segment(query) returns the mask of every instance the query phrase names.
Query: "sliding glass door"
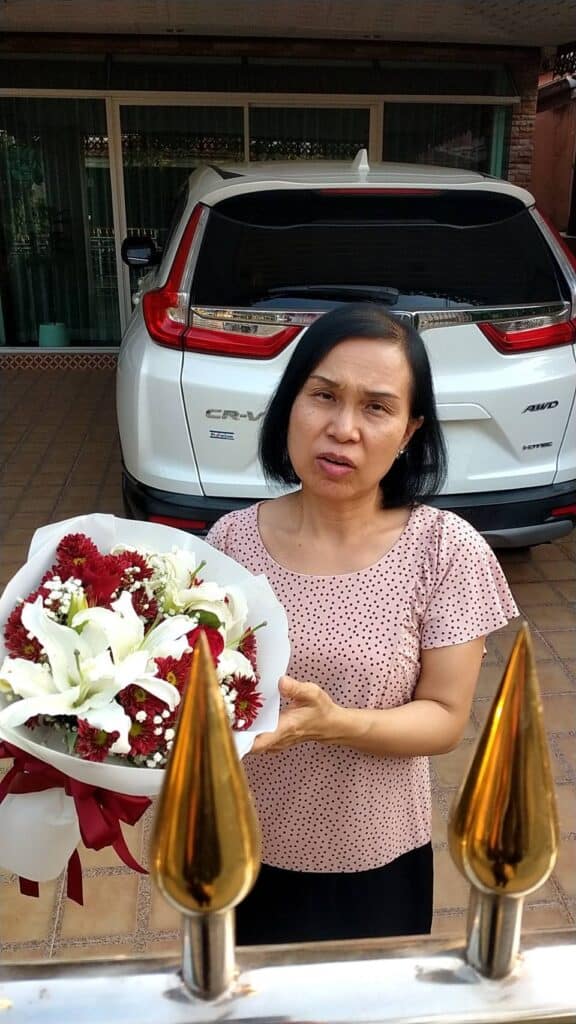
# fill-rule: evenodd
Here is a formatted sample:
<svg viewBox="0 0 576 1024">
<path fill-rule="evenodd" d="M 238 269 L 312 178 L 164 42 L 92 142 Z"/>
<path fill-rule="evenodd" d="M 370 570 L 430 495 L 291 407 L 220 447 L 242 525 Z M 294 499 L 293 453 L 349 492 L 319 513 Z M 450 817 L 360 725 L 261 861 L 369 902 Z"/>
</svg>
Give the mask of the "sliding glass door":
<svg viewBox="0 0 576 1024">
<path fill-rule="evenodd" d="M 360 148 L 369 148 L 370 111 L 366 108 L 338 107 L 282 106 L 267 107 L 254 105 L 250 107 L 249 116 L 250 135 L 249 148 L 251 161 L 290 160 L 328 160 L 351 161 Z"/>
<path fill-rule="evenodd" d="M 119 331 L 117 284 L 105 102 L 97 99 L 0 98 L 0 343 L 16 347 L 52 343 L 94 346 L 118 343 Z"/>
</svg>

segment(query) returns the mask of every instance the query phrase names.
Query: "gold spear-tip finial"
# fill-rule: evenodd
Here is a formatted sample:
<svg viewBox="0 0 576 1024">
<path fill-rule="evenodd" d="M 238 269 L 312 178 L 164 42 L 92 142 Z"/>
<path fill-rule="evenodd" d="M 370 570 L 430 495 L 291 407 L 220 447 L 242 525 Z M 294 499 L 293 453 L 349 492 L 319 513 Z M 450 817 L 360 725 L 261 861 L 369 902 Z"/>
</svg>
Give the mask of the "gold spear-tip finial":
<svg viewBox="0 0 576 1024">
<path fill-rule="evenodd" d="M 542 885 L 554 867 L 558 846 L 558 819 L 533 650 L 528 625 L 523 624 L 517 636 L 501 682 L 469 769 L 453 807 L 448 827 L 450 851 L 457 866 L 473 885 L 485 893 L 510 896 L 524 896 Z"/>
<path fill-rule="evenodd" d="M 243 769 L 238 757 L 206 636 L 201 632 L 195 650 L 172 749 L 156 814 L 151 847 L 152 872 L 157 885 L 167 900 L 184 914 L 208 914 L 227 910 L 238 904 L 252 888 L 260 868 L 260 830 Z"/>
<path fill-rule="evenodd" d="M 533 650 L 528 626 L 524 623 L 520 629 L 469 769 L 453 806 L 448 826 L 449 849 L 456 866 L 472 885 L 467 930 L 467 960 L 481 972 L 491 978 L 503 977 L 514 968 L 519 947 L 523 898 L 545 882 L 554 867 L 558 849 L 559 832 L 554 787 L 550 765 Z"/>
</svg>

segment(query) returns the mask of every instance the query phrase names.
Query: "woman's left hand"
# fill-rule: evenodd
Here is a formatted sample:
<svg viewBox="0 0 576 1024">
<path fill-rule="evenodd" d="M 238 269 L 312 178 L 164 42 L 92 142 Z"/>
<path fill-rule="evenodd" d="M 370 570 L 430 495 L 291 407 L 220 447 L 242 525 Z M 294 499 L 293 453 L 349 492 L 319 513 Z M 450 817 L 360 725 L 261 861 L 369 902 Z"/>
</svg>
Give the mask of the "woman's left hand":
<svg viewBox="0 0 576 1024">
<path fill-rule="evenodd" d="M 282 676 L 279 686 L 282 697 L 289 701 L 289 705 L 280 714 L 277 729 L 271 733 L 263 733 L 257 736 L 252 749 L 252 753 L 277 752 L 287 749 L 293 745 L 308 741 L 325 741 L 328 737 L 330 720 L 338 707 L 318 685 L 310 682 L 300 682 L 288 676 Z"/>
</svg>

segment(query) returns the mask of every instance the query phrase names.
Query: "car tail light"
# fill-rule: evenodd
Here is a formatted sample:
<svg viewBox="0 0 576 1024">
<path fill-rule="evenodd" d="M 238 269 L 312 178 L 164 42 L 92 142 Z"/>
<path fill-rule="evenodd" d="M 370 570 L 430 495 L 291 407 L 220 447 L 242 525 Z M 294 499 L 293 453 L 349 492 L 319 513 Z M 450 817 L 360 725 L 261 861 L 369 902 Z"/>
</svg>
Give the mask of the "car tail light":
<svg viewBox="0 0 576 1024">
<path fill-rule="evenodd" d="M 142 299 L 143 314 L 148 333 L 158 344 L 181 349 L 183 336 L 188 323 L 189 305 L 189 284 L 186 279 L 189 268 L 189 257 L 193 241 L 202 219 L 206 214 L 206 207 L 198 203 L 192 214 L 180 241 L 175 257 L 166 282 L 163 287 L 146 292 Z"/>
<path fill-rule="evenodd" d="M 576 343 L 576 325 L 570 321 L 565 321 L 561 323 L 538 326 L 527 326 L 522 330 L 521 320 L 511 323 L 479 323 L 478 327 L 499 352 L 506 354 L 515 354 L 549 348 Z"/>
<path fill-rule="evenodd" d="M 272 358 L 288 345 L 302 331 L 302 325 L 279 326 L 238 322 L 234 322 L 235 329 L 226 329 L 216 321 L 210 324 L 193 312 L 191 318 L 193 323 L 184 333 L 184 346 L 187 351 L 207 352 L 213 354 L 251 358 Z"/>
</svg>

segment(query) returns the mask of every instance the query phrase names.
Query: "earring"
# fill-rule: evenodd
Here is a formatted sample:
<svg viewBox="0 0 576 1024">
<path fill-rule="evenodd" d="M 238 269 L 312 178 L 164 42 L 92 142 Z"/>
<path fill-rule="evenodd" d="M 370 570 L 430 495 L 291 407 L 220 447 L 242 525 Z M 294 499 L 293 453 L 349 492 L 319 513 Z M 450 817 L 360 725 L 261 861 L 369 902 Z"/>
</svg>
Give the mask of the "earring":
<svg viewBox="0 0 576 1024">
<path fill-rule="evenodd" d="M 398 452 L 396 456 L 396 460 L 397 460 L 402 457 L 405 453 L 405 448 L 401 448 Z"/>
</svg>

